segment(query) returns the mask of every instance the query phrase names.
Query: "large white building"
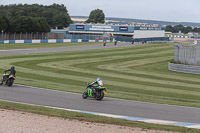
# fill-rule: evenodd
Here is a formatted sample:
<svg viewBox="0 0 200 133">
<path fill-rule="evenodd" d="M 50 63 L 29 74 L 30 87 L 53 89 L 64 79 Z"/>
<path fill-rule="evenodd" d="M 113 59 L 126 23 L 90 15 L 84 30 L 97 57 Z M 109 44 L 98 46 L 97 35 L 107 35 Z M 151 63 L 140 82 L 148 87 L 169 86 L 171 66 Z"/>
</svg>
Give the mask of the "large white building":
<svg viewBox="0 0 200 133">
<path fill-rule="evenodd" d="M 140 41 L 144 40 L 149 41 L 167 41 L 170 39 L 167 37 L 165 37 L 165 28 L 161 27 L 142 26 L 126 25 L 121 25 L 115 24 L 117 25 L 111 24 L 90 24 L 78 23 L 76 24 L 70 24 L 69 28 L 66 30 L 65 34 L 65 38 L 68 39 L 85 39 L 85 41 L 90 40 L 94 40 L 103 39 L 101 38 L 105 36 L 103 35 L 110 35 L 116 39 L 117 39 L 120 41 Z M 53 32 L 57 32 L 58 34 L 58 31 L 51 31 Z"/>
<path fill-rule="evenodd" d="M 136 27 L 132 25 L 113 25 L 95 24 L 71 24 L 69 28 L 69 33 L 72 34 L 98 34 L 109 33 L 113 34 L 117 36 L 118 35 L 130 37 L 137 39 L 140 38 L 148 38 L 161 37 L 165 37 L 165 29 L 161 27 Z"/>
</svg>

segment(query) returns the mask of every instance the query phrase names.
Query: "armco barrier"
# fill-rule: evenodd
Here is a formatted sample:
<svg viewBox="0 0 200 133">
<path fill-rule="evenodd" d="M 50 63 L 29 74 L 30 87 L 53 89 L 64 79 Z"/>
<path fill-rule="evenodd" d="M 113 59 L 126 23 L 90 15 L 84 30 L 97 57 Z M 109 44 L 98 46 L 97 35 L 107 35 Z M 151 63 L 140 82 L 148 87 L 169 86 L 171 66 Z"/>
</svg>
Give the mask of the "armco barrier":
<svg viewBox="0 0 200 133">
<path fill-rule="evenodd" d="M 102 42 L 106 40 L 94 40 L 82 39 L 46 39 L 44 40 L 8 40 L 0 41 L 0 44 L 13 43 L 58 43 L 73 42 Z M 160 42 L 158 43 L 162 42 L 160 43 L 169 42 L 171 41 L 163 40 L 158 41 L 154 40 L 156 41 L 147 41 L 147 43 L 157 43 Z M 113 40 L 107 40 L 105 41 L 108 42 L 113 42 Z M 124 41 L 120 41 L 118 42 L 122 42 Z"/>
<path fill-rule="evenodd" d="M 11 43 L 58 43 L 73 42 L 103 42 L 103 40 L 95 40 L 81 39 L 46 39 L 44 40 L 6 40 L 0 41 L 0 44 Z M 114 42 L 111 40 L 106 40 L 106 42 Z"/>
<path fill-rule="evenodd" d="M 52 40 L 41 40 L 40 44 L 41 43 L 49 43 L 47 42 L 52 43 L 53 43 Z"/>
<path fill-rule="evenodd" d="M 190 38 L 196 39 L 200 39 L 200 37 L 192 37 Z"/>
<path fill-rule="evenodd" d="M 32 43 L 32 40 L 24 40 L 24 43 Z"/>
<path fill-rule="evenodd" d="M 56 43 L 63 43 L 63 39 L 58 39 L 57 38 Z"/>
<path fill-rule="evenodd" d="M 9 43 L 15 43 L 15 40 L 9 40 Z"/>
<path fill-rule="evenodd" d="M 187 65 L 181 64 L 168 63 L 168 69 L 171 71 L 178 72 L 187 73 L 194 74 L 198 74 L 199 76 L 200 72 L 200 66 Z"/>
</svg>

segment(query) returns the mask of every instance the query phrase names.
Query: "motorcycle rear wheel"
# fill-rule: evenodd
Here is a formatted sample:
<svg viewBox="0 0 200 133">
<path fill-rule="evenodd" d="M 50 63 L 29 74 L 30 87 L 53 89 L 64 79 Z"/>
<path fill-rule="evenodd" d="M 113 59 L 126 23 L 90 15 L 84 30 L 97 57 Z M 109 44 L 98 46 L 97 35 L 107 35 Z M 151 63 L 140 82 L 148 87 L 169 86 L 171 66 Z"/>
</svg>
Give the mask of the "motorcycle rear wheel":
<svg viewBox="0 0 200 133">
<path fill-rule="evenodd" d="M 12 86 L 13 85 L 13 81 L 15 80 L 11 79 L 8 79 L 7 84 L 8 86 Z"/>
<path fill-rule="evenodd" d="M 97 92 L 100 94 L 97 94 L 96 99 L 97 100 L 99 101 L 103 99 L 104 98 L 104 94 L 103 91 L 99 91 L 101 92 Z"/>
</svg>

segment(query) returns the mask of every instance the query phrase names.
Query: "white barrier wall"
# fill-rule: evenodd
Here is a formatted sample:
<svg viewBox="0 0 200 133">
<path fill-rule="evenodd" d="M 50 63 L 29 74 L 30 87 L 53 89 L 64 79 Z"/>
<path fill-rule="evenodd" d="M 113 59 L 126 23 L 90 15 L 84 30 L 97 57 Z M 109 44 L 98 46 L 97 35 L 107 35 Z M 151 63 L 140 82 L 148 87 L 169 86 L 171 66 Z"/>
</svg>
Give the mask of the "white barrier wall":
<svg viewBox="0 0 200 133">
<path fill-rule="evenodd" d="M 64 39 L 63 42 L 71 42 L 71 39 Z"/>
<path fill-rule="evenodd" d="M 41 40 L 32 40 L 32 43 L 40 43 Z"/>
<path fill-rule="evenodd" d="M 172 63 L 168 63 L 168 68 L 170 71 L 179 72 L 187 73 L 194 74 L 198 74 L 199 76 L 200 72 L 200 66 L 191 65 L 177 64 Z"/>
<path fill-rule="evenodd" d="M 163 30 L 135 30 L 134 33 L 134 38 L 148 38 L 161 37 L 165 37 L 165 31 Z"/>
<path fill-rule="evenodd" d="M 198 45 L 190 44 L 175 44 L 174 47 L 175 48 L 174 61 L 177 63 L 185 64 L 190 65 L 200 65 L 200 45 L 196 44 Z"/>
<path fill-rule="evenodd" d="M 24 43 L 24 40 L 15 40 L 15 43 Z"/>
<path fill-rule="evenodd" d="M 48 39 L 48 43 L 56 43 L 56 40 L 54 39 Z"/>
</svg>

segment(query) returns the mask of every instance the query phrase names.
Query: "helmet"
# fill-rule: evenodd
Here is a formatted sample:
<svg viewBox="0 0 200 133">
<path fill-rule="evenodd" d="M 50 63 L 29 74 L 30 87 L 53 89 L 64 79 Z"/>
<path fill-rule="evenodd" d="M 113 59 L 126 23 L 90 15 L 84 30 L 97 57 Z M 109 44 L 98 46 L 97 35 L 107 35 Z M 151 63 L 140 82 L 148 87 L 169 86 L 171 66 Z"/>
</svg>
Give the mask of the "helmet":
<svg viewBox="0 0 200 133">
<path fill-rule="evenodd" d="M 100 81 L 102 79 L 98 77 L 97 80 L 98 81 Z"/>
<path fill-rule="evenodd" d="M 11 69 L 15 69 L 14 65 L 13 67 L 12 65 Z"/>
</svg>

